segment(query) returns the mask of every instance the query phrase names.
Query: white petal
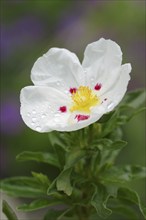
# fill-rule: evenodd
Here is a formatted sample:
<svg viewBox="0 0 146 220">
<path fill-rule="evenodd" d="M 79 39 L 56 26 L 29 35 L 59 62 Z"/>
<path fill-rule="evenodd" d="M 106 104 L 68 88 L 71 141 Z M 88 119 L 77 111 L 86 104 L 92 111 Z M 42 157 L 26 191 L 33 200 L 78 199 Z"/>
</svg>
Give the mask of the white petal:
<svg viewBox="0 0 146 220">
<path fill-rule="evenodd" d="M 93 88 L 98 83 L 104 84 L 104 86 L 108 87 L 113 80 L 113 78 L 117 78 L 119 76 L 119 72 L 122 60 L 122 53 L 120 48 L 119 45 L 114 42 L 115 41 L 107 40 L 106 40 L 102 38 L 101 39 L 88 45 L 85 50 L 84 57 L 82 65 L 86 72 L 86 84 Z M 102 89 L 101 87 L 101 93 L 102 91 L 103 87 Z"/>
<path fill-rule="evenodd" d="M 61 131 L 66 131 L 68 132 L 78 130 L 88 126 L 89 125 L 95 122 L 101 118 L 103 114 L 97 114 L 93 116 L 91 115 L 89 119 L 82 121 L 77 122 L 76 120 L 76 122 L 72 124 L 69 124 L 65 127 L 59 128 L 56 130 Z"/>
<path fill-rule="evenodd" d="M 23 88 L 21 91 L 20 97 L 21 105 L 21 114 L 24 121 L 27 125 L 27 126 L 36 131 L 41 132 L 47 132 L 52 130 L 56 130 L 57 127 L 62 126 L 66 126 L 68 119 L 70 115 L 68 112 L 61 112 L 60 113 L 59 108 L 63 106 L 67 106 L 70 102 L 70 100 L 68 96 L 62 93 L 54 88 L 45 87 L 37 86 L 30 86 Z"/>
<path fill-rule="evenodd" d="M 121 69 L 119 78 L 115 84 L 114 83 L 113 87 L 108 90 L 107 93 L 106 93 L 101 96 L 101 98 L 103 101 L 103 106 L 107 108 L 107 112 L 108 112 L 114 109 L 117 104 L 121 101 L 126 92 L 129 80 L 130 80 L 130 76 L 129 74 L 131 71 L 131 64 L 125 64 L 121 66 Z M 106 99 L 106 101 L 103 100 Z"/>
<path fill-rule="evenodd" d="M 73 53 L 65 49 L 53 48 L 50 49 L 50 50 L 36 61 L 32 69 L 31 74 L 31 78 L 34 84 L 37 85 L 41 85 L 50 86 L 58 89 L 64 91 L 69 89 L 70 88 L 77 87 L 81 84 L 83 84 L 85 79 L 83 69 L 76 55 Z"/>
</svg>

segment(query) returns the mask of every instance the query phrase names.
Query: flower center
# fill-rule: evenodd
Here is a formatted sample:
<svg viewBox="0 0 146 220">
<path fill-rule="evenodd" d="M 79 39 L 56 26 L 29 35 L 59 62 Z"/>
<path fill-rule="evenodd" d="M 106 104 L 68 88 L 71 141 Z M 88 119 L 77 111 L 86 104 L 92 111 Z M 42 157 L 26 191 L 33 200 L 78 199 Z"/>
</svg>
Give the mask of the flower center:
<svg viewBox="0 0 146 220">
<path fill-rule="evenodd" d="M 76 93 L 73 93 L 72 98 L 73 103 L 70 109 L 71 112 L 75 111 L 79 111 L 87 113 L 90 113 L 90 108 L 94 106 L 95 106 L 100 103 L 100 100 L 94 92 L 94 91 L 89 88 L 90 87 L 85 86 L 81 86 L 77 89 Z"/>
</svg>

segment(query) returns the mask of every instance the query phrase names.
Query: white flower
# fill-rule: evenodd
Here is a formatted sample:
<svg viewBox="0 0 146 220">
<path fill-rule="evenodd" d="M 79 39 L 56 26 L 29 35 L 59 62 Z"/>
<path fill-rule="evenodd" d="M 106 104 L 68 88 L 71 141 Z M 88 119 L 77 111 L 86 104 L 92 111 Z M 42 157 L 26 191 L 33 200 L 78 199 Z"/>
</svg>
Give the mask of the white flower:
<svg viewBox="0 0 146 220">
<path fill-rule="evenodd" d="M 83 61 L 81 65 L 76 55 L 66 49 L 52 48 L 35 62 L 31 72 L 31 78 L 34 85 L 23 88 L 20 95 L 21 105 L 21 114 L 24 121 L 30 128 L 39 132 L 48 132 L 53 130 L 62 131 L 71 131 L 80 129 L 89 125 L 95 122 L 104 114 L 114 109 L 117 104 L 121 101 L 127 89 L 128 82 L 130 78 L 129 74 L 131 71 L 131 64 L 126 64 L 122 65 L 122 53 L 120 48 L 114 41 L 102 39 L 99 40 L 88 45 L 85 50 Z"/>
</svg>

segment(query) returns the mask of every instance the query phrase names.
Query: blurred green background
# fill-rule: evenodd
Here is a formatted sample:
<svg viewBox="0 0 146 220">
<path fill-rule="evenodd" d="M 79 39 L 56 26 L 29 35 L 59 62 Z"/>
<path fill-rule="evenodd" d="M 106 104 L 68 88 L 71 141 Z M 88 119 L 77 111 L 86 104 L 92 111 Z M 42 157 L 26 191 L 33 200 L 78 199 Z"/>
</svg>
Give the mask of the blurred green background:
<svg viewBox="0 0 146 220">
<path fill-rule="evenodd" d="M 117 0 L 119 1 L 109 0 L 98 1 L 90 0 L 83 1 L 51 0 L 29 1 L 21 0 L 13 1 L 3 0 L 1 3 L 2 12 L 1 19 L 1 137 L 1 178 L 18 175 L 30 175 L 30 171 L 39 171 L 45 172 L 54 178 L 55 174 L 53 168 L 31 162 L 25 163 L 19 163 L 15 161 L 15 156 L 19 153 L 25 150 L 30 150 L 34 151 L 39 150 L 45 151 L 49 148 L 47 134 L 40 134 L 29 129 L 23 122 L 20 116 L 19 110 L 20 106 L 19 99 L 20 89 L 33 83 L 30 80 L 30 75 L 31 69 L 36 59 L 52 47 L 57 47 L 66 48 L 77 54 L 82 62 L 83 54 L 86 45 L 103 37 L 107 39 L 109 38 L 115 41 L 121 46 L 123 53 L 123 63 L 130 62 L 132 66 L 131 80 L 128 89 L 131 90 L 145 87 L 145 8 L 145 1 L 141 0 Z M 144 114 L 142 113 L 124 127 L 125 140 L 129 142 L 127 146 L 121 153 L 117 162 L 121 164 L 124 163 L 145 165 L 145 129 Z M 139 191 L 144 200 L 144 181 L 139 181 L 131 184 L 132 187 Z"/>
</svg>

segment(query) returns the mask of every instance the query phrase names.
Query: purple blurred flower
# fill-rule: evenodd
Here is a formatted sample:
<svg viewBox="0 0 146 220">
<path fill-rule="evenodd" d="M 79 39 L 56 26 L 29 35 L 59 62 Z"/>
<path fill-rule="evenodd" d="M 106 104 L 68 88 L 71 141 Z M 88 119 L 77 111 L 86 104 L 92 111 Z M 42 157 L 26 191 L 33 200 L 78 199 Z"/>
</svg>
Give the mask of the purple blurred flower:
<svg viewBox="0 0 146 220">
<path fill-rule="evenodd" d="M 43 37 L 44 33 L 44 27 L 43 23 L 38 17 L 32 16 L 28 16 L 26 17 L 21 18 L 23 19 L 18 20 L 14 23 L 12 23 L 6 26 L 7 25 L 2 25 L 1 30 L 1 45 L 2 57 L 4 58 L 14 53 L 16 49 L 18 49 L 19 46 L 21 48 L 36 42 L 38 40 Z"/>
<path fill-rule="evenodd" d="M 12 97 L 1 103 L 1 111 L 0 120 L 1 128 L 1 132 L 5 134 L 16 134 L 20 132 L 21 132 L 22 128 L 22 120 L 20 116 L 20 104 L 15 101 Z"/>
</svg>

